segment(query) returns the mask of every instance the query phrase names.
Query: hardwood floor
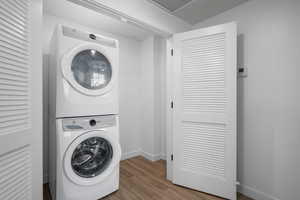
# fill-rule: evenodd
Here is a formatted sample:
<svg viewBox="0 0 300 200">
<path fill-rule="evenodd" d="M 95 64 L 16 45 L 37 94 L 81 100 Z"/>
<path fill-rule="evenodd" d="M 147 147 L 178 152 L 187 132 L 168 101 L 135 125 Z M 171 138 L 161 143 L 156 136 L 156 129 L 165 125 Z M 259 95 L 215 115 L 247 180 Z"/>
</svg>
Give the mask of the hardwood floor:
<svg viewBox="0 0 300 200">
<path fill-rule="evenodd" d="M 165 179 L 165 161 L 159 160 L 161 161 L 152 162 L 147 160 L 142 157 L 137 157 L 127 160 L 121 162 L 120 173 L 120 189 L 116 192 L 102 199 L 105 200 L 222 200 L 222 198 L 217 197 L 204 193 L 192 190 L 174 185 L 169 181 Z M 50 200 L 49 195 L 48 188 L 46 185 L 44 188 L 44 200 Z M 238 195 L 238 200 L 251 200 L 251 199 L 239 194 Z"/>
</svg>

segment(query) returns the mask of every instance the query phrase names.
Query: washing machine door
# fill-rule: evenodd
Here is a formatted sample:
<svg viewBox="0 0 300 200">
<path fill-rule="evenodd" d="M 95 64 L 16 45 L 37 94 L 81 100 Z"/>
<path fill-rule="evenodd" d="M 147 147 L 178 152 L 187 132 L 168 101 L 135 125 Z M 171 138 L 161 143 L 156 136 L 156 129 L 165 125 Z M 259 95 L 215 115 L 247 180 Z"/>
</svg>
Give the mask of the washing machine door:
<svg viewBox="0 0 300 200">
<path fill-rule="evenodd" d="M 120 145 L 115 141 L 111 138 L 107 136 L 109 134 L 104 131 L 92 131 L 84 134 L 75 139 L 68 148 L 65 153 L 64 162 L 65 168 L 65 172 L 67 176 L 70 180 L 76 184 L 81 185 L 91 185 L 101 183 L 106 177 L 110 175 L 119 163 L 121 155 Z"/>
<path fill-rule="evenodd" d="M 115 62 L 112 61 L 117 58 L 115 58 L 104 48 L 98 45 L 87 44 L 85 45 L 77 46 L 65 55 L 62 60 L 62 72 L 64 77 L 74 89 L 86 95 L 95 96 L 102 95 L 107 92 L 111 90 L 113 86 L 116 72 Z"/>
</svg>

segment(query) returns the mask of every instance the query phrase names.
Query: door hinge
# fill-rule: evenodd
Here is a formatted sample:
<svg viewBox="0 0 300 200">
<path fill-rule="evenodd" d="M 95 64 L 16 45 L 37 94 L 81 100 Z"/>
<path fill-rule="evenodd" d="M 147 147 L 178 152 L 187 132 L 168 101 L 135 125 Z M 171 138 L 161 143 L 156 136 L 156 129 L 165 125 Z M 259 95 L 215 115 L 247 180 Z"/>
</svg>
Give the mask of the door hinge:
<svg viewBox="0 0 300 200">
<path fill-rule="evenodd" d="M 172 101 L 170 106 L 173 110 L 174 106 L 174 102 Z"/>
<path fill-rule="evenodd" d="M 173 48 L 172 50 L 171 48 L 171 56 L 173 56 L 174 52 Z"/>
<path fill-rule="evenodd" d="M 174 157 L 172 153 L 171 155 L 171 161 L 175 160 L 174 159 Z"/>
</svg>

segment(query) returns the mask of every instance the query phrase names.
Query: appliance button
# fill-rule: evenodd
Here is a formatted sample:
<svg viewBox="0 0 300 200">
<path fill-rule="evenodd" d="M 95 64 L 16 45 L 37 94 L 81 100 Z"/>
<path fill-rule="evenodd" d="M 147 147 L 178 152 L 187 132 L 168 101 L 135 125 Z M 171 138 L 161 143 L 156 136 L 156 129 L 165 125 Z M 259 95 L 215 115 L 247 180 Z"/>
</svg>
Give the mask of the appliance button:
<svg viewBox="0 0 300 200">
<path fill-rule="evenodd" d="M 90 126 L 95 126 L 96 124 L 96 120 L 93 119 L 89 121 Z"/>
<path fill-rule="evenodd" d="M 90 39 L 95 40 L 96 40 L 96 35 L 93 34 L 89 34 Z"/>
</svg>

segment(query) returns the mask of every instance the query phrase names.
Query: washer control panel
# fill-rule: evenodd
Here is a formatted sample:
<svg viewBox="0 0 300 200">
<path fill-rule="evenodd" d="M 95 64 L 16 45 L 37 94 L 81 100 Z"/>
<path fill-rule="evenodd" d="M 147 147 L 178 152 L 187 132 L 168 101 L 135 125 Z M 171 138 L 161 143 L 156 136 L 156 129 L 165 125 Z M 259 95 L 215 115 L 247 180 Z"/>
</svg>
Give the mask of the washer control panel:
<svg viewBox="0 0 300 200">
<path fill-rule="evenodd" d="M 67 118 L 62 120 L 62 124 L 64 132 L 65 131 L 70 131 L 89 130 L 93 130 L 97 129 L 106 128 L 112 127 L 116 125 L 116 116 L 114 115 L 106 115 L 104 116 L 82 117 L 74 118 Z"/>
</svg>

